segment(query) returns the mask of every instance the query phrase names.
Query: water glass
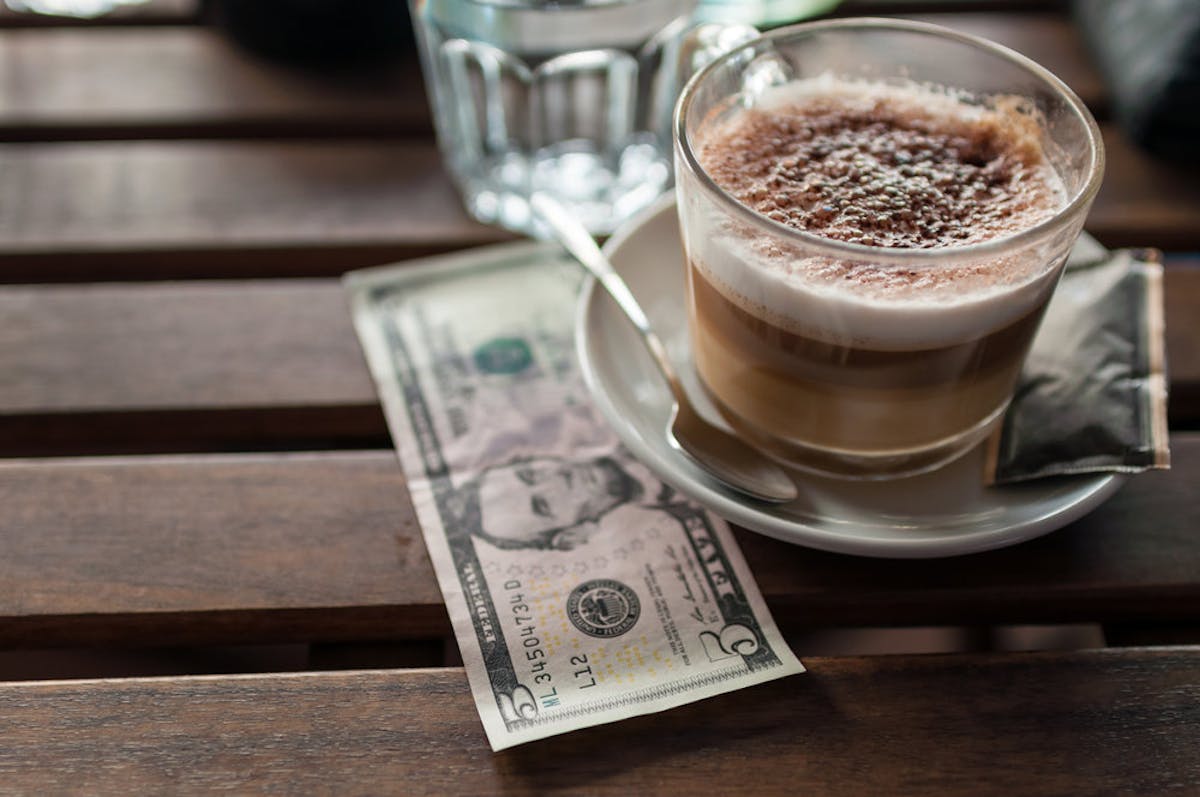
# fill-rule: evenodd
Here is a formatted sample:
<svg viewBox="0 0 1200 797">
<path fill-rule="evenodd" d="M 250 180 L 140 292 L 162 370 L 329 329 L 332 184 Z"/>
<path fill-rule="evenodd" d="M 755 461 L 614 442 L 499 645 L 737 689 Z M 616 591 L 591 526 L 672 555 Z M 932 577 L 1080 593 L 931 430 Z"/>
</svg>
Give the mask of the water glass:
<svg viewBox="0 0 1200 797">
<path fill-rule="evenodd" d="M 749 25 L 692 24 L 693 0 L 410 0 L 441 153 L 470 213 L 479 220 L 523 232 L 533 231 L 527 199 L 536 190 L 552 194 L 594 233 L 605 233 L 652 202 L 671 185 L 670 119 L 676 97 L 689 75 L 716 55 L 757 35 Z"/>
</svg>

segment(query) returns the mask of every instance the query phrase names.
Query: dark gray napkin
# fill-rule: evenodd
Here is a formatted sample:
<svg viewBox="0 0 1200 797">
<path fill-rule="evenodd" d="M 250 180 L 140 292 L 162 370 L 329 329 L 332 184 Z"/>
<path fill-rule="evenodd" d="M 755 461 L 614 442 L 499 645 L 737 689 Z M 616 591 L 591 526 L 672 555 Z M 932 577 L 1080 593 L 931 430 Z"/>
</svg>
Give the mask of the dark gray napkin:
<svg viewBox="0 0 1200 797">
<path fill-rule="evenodd" d="M 1109 252 L 1085 235 L 1077 244 L 1039 330 L 1012 403 L 998 432 L 990 439 L 985 480 L 996 485 L 1046 476 L 1107 471 L 1132 472 L 1169 466 L 1166 408 L 1167 387 L 1163 320 L 1162 267 L 1156 250 L 1122 250 Z"/>
</svg>

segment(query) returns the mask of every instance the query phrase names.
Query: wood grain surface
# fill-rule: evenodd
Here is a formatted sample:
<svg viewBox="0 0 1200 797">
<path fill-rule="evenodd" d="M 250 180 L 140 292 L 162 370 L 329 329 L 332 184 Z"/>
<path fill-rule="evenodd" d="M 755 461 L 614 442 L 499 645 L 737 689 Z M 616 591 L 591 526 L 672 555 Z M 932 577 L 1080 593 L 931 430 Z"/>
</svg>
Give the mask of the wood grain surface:
<svg viewBox="0 0 1200 797">
<path fill-rule="evenodd" d="M 340 273 L 348 268 L 504 239 L 512 236 L 468 219 L 431 143 L 385 143 L 349 140 L 330 142 L 106 142 L 82 144 L 0 145 L 0 273 L 9 281 L 43 282 L 180 275 L 241 277 Z"/>
<path fill-rule="evenodd" d="M 1041 654 L 811 659 L 808 673 L 662 713 L 574 733 L 494 754 L 488 750 L 462 670 L 421 670 L 263 676 L 141 679 L 0 685 L 6 743 L 0 747 L 0 779 L 7 790 L 46 793 L 299 793 L 447 795 L 631 795 L 736 794 L 1041 795 L 1190 793 L 1200 778 L 1200 649 L 1178 648 Z"/>
<path fill-rule="evenodd" d="M 240 49 L 218 30 L 196 26 L 26 29 L 0 32 L 0 62 L 5 65 L 4 80 L 0 81 L 0 140 L 17 141 L 132 138 L 283 137 L 370 135 L 429 135 L 432 130 L 420 73 L 414 55 L 404 62 L 370 69 L 304 69 L 278 64 Z"/>
<path fill-rule="evenodd" d="M 440 660 L 449 622 L 338 283 L 327 278 L 351 269 L 512 238 L 468 219 L 440 163 L 415 62 L 355 74 L 288 69 L 246 54 L 198 21 L 194 0 L 155 0 L 97 24 L 0 10 L 0 279 L 0 469 L 0 646 L 10 656 L 72 657 L 100 648 L 116 662 L 129 648 L 211 651 L 222 645 L 310 648 L 309 666 L 350 670 L 387 654 L 404 667 Z M 810 673 L 661 714 L 490 754 L 462 671 L 446 669 L 0 683 L 0 794 L 198 793 L 625 794 L 1189 794 L 1200 779 L 1200 647 L 1027 654 L 809 659 Z M 1193 520 L 1200 455 L 1200 418 L 1200 270 L 1174 258 L 1166 284 L 1175 469 L 1136 477 L 1101 508 L 1064 530 L 1013 548 L 945 561 L 885 562 L 825 554 L 738 531 L 739 542 L 784 633 L 852 626 L 1097 622 L 1190 629 L 1200 626 L 1200 552 Z M 1108 176 L 1087 225 L 1105 244 L 1200 250 L 1200 172 L 1142 155 L 1107 124 Z M 1059 73 L 1104 119 L 1108 97 L 1060 3 L 1036 3 L 846 0 L 841 13 L 961 11 L 927 18 L 1011 45 Z"/>
<path fill-rule="evenodd" d="M 190 644 L 430 637 L 449 634 L 447 618 L 398 464 L 390 452 L 158 457 L 0 462 L 0 647 L 97 644 Z M 1173 438 L 1174 470 L 1135 477 L 1111 501 L 1066 529 L 1014 548 L 942 561 L 883 561 L 820 553 L 741 531 L 738 536 L 752 571 L 778 620 L 790 627 L 811 627 L 1158 620 L 1200 622 L 1200 551 L 1192 518 L 1195 476 L 1200 470 L 1200 435 L 1182 434 Z"/>
<path fill-rule="evenodd" d="M 315 142 L 114 142 L 0 145 L 0 282 L 36 282 L 163 278 L 338 275 L 352 268 L 511 238 L 510 234 L 469 220 L 431 142 L 391 142 L 348 140 Z M 1115 129 L 1105 128 L 1108 171 L 1086 228 L 1110 246 L 1155 246 L 1164 250 L 1200 248 L 1200 180 L 1196 169 L 1158 162 L 1132 148 Z"/>
<path fill-rule="evenodd" d="M 101 643 L 112 639 L 154 645 L 436 636 L 448 633 L 448 622 L 398 465 L 391 454 L 327 454 L 275 457 L 105 460 L 97 459 L 31 465 L 0 461 L 0 501 L 6 508 L 0 543 L 0 598 L 7 607 L 0 637 L 22 647 Z M 95 622 L 107 614 L 113 622 Z"/>
<path fill-rule="evenodd" d="M 359 134 L 428 136 L 433 131 L 414 51 L 407 62 L 385 66 L 316 70 L 278 64 L 238 48 L 219 30 L 196 26 L 167 27 L 43 28 L 0 31 L 0 63 L 5 64 L 5 79 L 0 82 L 0 140 L 17 141 L 82 139 L 274 136 L 293 137 Z M 1066 17 L 1043 14 L 934 13 L 917 18 L 988 38 L 1026 54 L 1063 78 L 1093 109 L 1104 110 L 1105 88 L 1087 56 L 1077 30 Z"/>
<path fill-rule="evenodd" d="M 0 355 L 0 456 L 389 446 L 386 425 L 352 327 L 342 285 L 332 280 L 274 280 L 262 281 L 0 287 L 0 316 L 6 320 Z M 1178 267 L 1168 267 L 1166 282 L 1167 338 L 1172 390 L 1172 422 L 1192 426 L 1200 419 L 1200 305 L 1200 270 L 1181 258 Z"/>
</svg>

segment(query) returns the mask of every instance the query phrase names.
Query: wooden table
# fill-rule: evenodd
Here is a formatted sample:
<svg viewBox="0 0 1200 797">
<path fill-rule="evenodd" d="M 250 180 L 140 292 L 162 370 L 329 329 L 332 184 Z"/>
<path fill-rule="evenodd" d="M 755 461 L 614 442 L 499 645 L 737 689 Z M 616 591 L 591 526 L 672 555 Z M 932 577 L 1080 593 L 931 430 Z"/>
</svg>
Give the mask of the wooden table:
<svg viewBox="0 0 1200 797">
<path fill-rule="evenodd" d="M 488 751 L 407 493 L 336 277 L 353 268 L 507 239 L 507 234 L 468 221 L 438 162 L 416 64 L 362 74 L 322 75 L 275 66 L 239 51 L 178 2 L 154 3 L 113 23 L 65 25 L 5 12 L 0 21 L 0 412 L 0 648 L 0 793 L 203 792 L 506 794 L 778 793 L 981 794 L 1200 793 L 1200 646 L 1200 537 L 1194 519 L 1200 448 L 1200 267 L 1200 184 L 1196 172 L 1140 154 L 1108 120 L 1104 85 L 1058 4 L 850 2 L 844 10 L 902 11 L 1001 40 L 1063 75 L 1102 118 L 1110 169 L 1087 228 L 1108 246 L 1149 245 L 1165 248 L 1174 470 L 1138 477 L 1102 508 L 1063 531 L 1018 547 L 949 561 L 879 562 L 814 552 L 741 532 L 740 541 L 769 604 L 811 673 L 668 712 L 493 754 Z M 802 643 L 814 628 L 1100 623 L 1107 648 L 1013 653 L 986 650 L 987 632 L 970 635 L 975 652 L 810 658 Z"/>
</svg>

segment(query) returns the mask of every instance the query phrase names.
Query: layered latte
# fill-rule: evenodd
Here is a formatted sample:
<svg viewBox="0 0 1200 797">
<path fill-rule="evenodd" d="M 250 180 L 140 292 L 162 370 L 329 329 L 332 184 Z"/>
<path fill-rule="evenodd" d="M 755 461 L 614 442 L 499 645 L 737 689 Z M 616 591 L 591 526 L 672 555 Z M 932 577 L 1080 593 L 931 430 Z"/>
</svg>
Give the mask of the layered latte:
<svg viewBox="0 0 1200 797">
<path fill-rule="evenodd" d="M 983 103 L 937 87 L 873 83 L 825 77 L 799 80 L 769 89 L 752 107 L 722 107 L 703 123 L 693 145 L 703 173 L 746 211 L 712 220 L 685 204 L 681 209 L 688 257 L 688 311 L 696 367 L 707 389 L 733 426 L 783 458 L 822 469 L 821 457 L 837 459 L 841 470 L 861 456 L 866 474 L 890 458 L 910 465 L 935 464 L 948 441 L 982 437 L 1003 412 L 1060 270 L 1039 247 L 988 247 L 989 242 L 1016 237 L 1061 211 L 1067 195 L 1042 145 L 1037 118 L 1020 102 L 999 97 Z M 762 235 L 763 218 L 781 230 L 781 234 Z M 960 250 L 962 257 L 945 258 L 948 249 Z"/>
</svg>

